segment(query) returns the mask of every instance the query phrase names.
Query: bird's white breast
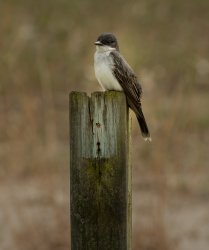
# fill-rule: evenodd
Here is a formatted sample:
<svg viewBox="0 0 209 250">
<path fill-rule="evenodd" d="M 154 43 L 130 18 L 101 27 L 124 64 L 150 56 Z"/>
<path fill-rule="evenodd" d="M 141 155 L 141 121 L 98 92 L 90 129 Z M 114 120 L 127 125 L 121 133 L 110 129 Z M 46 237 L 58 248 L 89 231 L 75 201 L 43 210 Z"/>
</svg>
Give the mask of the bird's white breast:
<svg viewBox="0 0 209 250">
<path fill-rule="evenodd" d="M 122 88 L 113 74 L 112 69 L 113 65 L 114 66 L 112 57 L 110 56 L 110 52 L 112 51 L 106 51 L 102 52 L 96 51 L 94 57 L 94 65 L 95 73 L 96 77 L 103 89 L 108 90 L 113 90 L 120 91 L 124 90 Z"/>
</svg>

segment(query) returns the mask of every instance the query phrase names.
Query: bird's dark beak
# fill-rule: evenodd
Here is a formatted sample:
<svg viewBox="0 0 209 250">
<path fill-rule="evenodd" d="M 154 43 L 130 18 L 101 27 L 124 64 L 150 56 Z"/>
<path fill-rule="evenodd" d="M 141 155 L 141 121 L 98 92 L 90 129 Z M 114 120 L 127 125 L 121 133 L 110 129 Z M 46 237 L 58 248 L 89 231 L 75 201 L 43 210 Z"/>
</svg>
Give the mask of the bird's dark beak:
<svg viewBox="0 0 209 250">
<path fill-rule="evenodd" d="M 100 41 L 96 41 L 94 44 L 98 46 L 102 46 L 103 45 Z"/>
</svg>

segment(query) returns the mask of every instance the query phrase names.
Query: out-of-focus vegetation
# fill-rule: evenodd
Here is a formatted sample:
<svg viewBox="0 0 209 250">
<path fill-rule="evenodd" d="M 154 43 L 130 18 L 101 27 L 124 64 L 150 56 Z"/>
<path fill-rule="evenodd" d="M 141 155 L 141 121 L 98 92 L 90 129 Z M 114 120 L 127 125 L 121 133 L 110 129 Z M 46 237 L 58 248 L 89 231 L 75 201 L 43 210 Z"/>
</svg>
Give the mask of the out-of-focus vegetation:
<svg viewBox="0 0 209 250">
<path fill-rule="evenodd" d="M 133 249 L 154 250 L 204 250 L 209 248 L 208 212 L 209 184 L 209 110 L 209 82 L 209 1 L 181 0 L 101 1 L 92 1 L 58 0 L 44 1 L 8 0 L 0 2 L 0 162 L 1 193 L 0 198 L 0 246 L 1 250 L 12 249 L 42 250 L 53 249 L 60 250 L 69 249 L 69 188 L 68 93 L 73 90 L 91 92 L 101 90 L 94 77 L 93 66 L 94 41 L 100 33 L 105 31 L 114 32 L 119 39 L 120 49 L 139 77 L 144 91 L 143 104 L 145 114 L 151 130 L 153 141 L 150 145 L 142 140 L 134 115 L 133 120 L 132 156 L 133 160 Z"/>
</svg>

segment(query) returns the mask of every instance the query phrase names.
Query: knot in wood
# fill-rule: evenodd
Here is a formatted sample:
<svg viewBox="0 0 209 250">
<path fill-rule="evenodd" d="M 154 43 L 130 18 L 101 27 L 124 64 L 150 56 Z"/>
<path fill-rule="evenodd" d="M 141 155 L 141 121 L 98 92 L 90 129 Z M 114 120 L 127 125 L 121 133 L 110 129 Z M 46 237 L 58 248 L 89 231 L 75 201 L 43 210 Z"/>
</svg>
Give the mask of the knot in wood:
<svg viewBox="0 0 209 250">
<path fill-rule="evenodd" d="M 98 121 L 96 124 L 97 128 L 100 128 L 101 126 L 101 125 Z"/>
<path fill-rule="evenodd" d="M 100 147 L 100 142 L 98 140 L 97 145 L 97 153 L 99 154 L 101 150 Z"/>
</svg>

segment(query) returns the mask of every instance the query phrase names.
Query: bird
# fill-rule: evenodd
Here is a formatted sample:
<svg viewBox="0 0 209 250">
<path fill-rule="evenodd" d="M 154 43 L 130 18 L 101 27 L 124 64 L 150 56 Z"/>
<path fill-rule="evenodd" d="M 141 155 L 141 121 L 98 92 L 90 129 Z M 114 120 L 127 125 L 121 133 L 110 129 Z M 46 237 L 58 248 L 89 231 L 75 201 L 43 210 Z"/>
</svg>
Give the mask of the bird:
<svg viewBox="0 0 209 250">
<path fill-rule="evenodd" d="M 134 72 L 120 52 L 118 43 L 117 39 L 115 35 L 111 33 L 101 33 L 94 44 L 96 45 L 96 51 L 94 55 L 94 69 L 96 78 L 101 86 L 105 91 L 111 90 L 118 91 L 123 91 L 126 97 L 128 106 L 133 110 L 137 118 L 140 127 L 141 133 L 145 141 L 152 141 L 150 133 L 142 110 L 141 100 L 142 92 L 142 88 L 137 77 Z"/>
</svg>

